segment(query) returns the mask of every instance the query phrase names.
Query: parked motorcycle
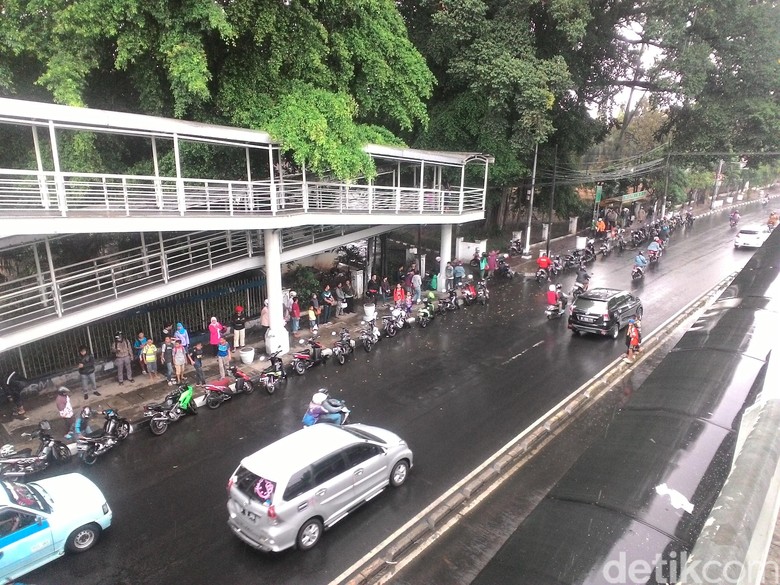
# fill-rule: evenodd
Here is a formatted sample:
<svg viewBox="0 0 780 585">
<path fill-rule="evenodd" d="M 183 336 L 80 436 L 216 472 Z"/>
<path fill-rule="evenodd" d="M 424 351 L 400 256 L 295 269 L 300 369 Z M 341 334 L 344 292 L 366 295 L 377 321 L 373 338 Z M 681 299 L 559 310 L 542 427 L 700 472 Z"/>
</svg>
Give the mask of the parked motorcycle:
<svg viewBox="0 0 780 585">
<path fill-rule="evenodd" d="M 299 340 L 301 345 L 308 343 L 309 349 L 293 353 L 292 367 L 296 374 L 303 375 L 306 370 L 320 364 L 326 365 L 328 358 L 334 353 L 331 349 L 325 347 L 314 337 L 308 340 Z"/>
<path fill-rule="evenodd" d="M 120 442 L 127 438 L 131 430 L 131 426 L 128 420 L 119 416 L 119 412 L 112 408 L 108 408 L 102 411 L 105 421 L 102 431 L 79 437 L 77 441 L 77 452 L 83 463 L 90 465 L 94 464 L 98 456 L 108 451 Z"/>
<path fill-rule="evenodd" d="M 255 379 L 256 383 L 263 386 L 269 395 L 273 394 L 279 385 L 287 381 L 287 374 L 284 368 L 283 362 L 279 355 L 282 351 L 280 350 L 270 355 L 268 359 L 272 363 L 262 371 L 260 375 Z"/>
<path fill-rule="evenodd" d="M 611 253 L 612 249 L 612 241 L 607 237 L 602 243 L 599 249 L 599 254 L 603 257 L 601 258 L 606 258 Z"/>
<path fill-rule="evenodd" d="M 418 310 L 418 314 L 417 319 L 421 327 L 425 328 L 432 321 L 434 317 L 435 307 L 429 298 L 425 298 L 422 304 Z"/>
<path fill-rule="evenodd" d="M 515 240 L 511 240 L 509 244 L 509 255 L 514 256 L 521 255 L 523 251 L 523 243 L 521 239 L 517 239 Z"/>
<path fill-rule="evenodd" d="M 364 327 L 360 338 L 365 351 L 370 352 L 375 344 L 381 339 L 381 334 L 378 328 L 377 329 L 375 318 L 368 321 L 363 321 Z"/>
<path fill-rule="evenodd" d="M 334 358 L 340 365 L 344 365 L 347 356 L 354 352 L 355 342 L 352 338 L 348 330 L 343 326 L 339 334 L 339 339 L 333 343 L 333 354 Z M 336 331 L 332 333 L 336 336 Z"/>
<path fill-rule="evenodd" d="M 460 305 L 456 290 L 451 290 L 447 292 L 447 297 L 440 301 L 438 313 L 443 314 L 450 311 L 454 311 L 460 309 Z"/>
<path fill-rule="evenodd" d="M 394 320 L 396 330 L 399 330 L 406 326 L 408 317 L 410 312 L 411 305 L 405 305 L 403 306 L 394 306 L 391 310 L 391 314 Z"/>
<path fill-rule="evenodd" d="M 306 427 L 319 423 L 337 424 L 341 426 L 345 424 L 351 411 L 346 405 L 344 400 L 329 397 L 325 391 L 321 389 L 312 397 L 312 401 L 307 411 L 302 420 L 303 426 Z M 312 411 L 313 406 L 319 406 L 329 414 L 338 414 L 340 418 L 338 423 L 330 420 L 325 420 L 321 417 L 316 417 Z"/>
<path fill-rule="evenodd" d="M 52 461 L 59 463 L 67 463 L 71 457 L 70 449 L 62 442 L 53 438 L 51 434 L 51 427 L 49 421 L 44 420 L 39 422 L 38 429 L 28 433 L 22 433 L 22 436 L 32 439 L 37 438 L 40 442 L 37 450 L 34 455 L 31 449 L 16 451 L 13 445 L 7 444 L 0 448 L 0 477 L 7 478 L 22 478 L 26 476 L 46 469 Z"/>
<path fill-rule="evenodd" d="M 186 384 L 180 384 L 177 388 L 168 394 L 163 402 L 159 403 L 148 404 L 144 406 L 144 416 L 150 418 L 150 429 L 152 433 L 159 436 L 165 433 L 170 423 L 178 420 L 188 414 L 197 414 L 197 406 L 193 397 L 194 390 L 192 385 Z"/>
<path fill-rule="evenodd" d="M 388 337 L 394 337 L 397 332 L 397 330 L 394 317 L 391 315 L 381 316 L 382 320 L 384 333 Z"/>
<path fill-rule="evenodd" d="M 215 409 L 222 405 L 222 403 L 241 393 L 251 394 L 254 390 L 254 384 L 249 375 L 240 370 L 237 366 L 233 365 L 228 368 L 228 376 L 219 380 L 205 385 L 205 402 L 209 409 Z"/>
</svg>

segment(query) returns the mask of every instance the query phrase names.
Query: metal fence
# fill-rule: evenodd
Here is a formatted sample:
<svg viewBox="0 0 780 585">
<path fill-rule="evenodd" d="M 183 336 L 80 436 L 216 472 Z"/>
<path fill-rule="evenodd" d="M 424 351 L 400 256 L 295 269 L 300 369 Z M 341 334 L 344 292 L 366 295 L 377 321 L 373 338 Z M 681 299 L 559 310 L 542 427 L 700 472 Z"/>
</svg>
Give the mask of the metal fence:
<svg viewBox="0 0 780 585">
<path fill-rule="evenodd" d="M 0 372 L 16 370 L 25 377 L 33 380 L 74 369 L 77 362 L 78 348 L 83 345 L 89 347 L 99 361 L 110 359 L 110 349 L 116 331 L 122 331 L 128 339 L 133 340 L 138 332 L 142 331 L 157 340 L 166 322 L 182 322 L 193 337 L 205 331 L 211 316 L 215 316 L 224 323 L 228 322 L 236 305 L 241 304 L 250 318 L 258 317 L 265 295 L 265 282 L 263 278 L 254 278 L 245 274 L 229 280 L 214 283 L 186 292 L 156 300 L 128 312 L 43 339 L 0 354 Z"/>
</svg>

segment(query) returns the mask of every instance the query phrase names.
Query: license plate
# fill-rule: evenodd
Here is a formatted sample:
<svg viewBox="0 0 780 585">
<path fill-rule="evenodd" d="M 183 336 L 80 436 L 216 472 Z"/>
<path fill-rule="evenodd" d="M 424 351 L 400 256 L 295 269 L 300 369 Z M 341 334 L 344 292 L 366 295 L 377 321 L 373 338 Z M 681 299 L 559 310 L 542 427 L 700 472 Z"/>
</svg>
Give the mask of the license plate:
<svg viewBox="0 0 780 585">
<path fill-rule="evenodd" d="M 243 510 L 242 509 L 242 514 L 246 516 L 249 521 L 255 522 L 257 518 L 256 514 L 253 513 L 249 511 Z"/>
<path fill-rule="evenodd" d="M 595 322 L 596 321 L 596 317 L 580 316 L 580 320 L 584 322 L 591 323 Z"/>
</svg>

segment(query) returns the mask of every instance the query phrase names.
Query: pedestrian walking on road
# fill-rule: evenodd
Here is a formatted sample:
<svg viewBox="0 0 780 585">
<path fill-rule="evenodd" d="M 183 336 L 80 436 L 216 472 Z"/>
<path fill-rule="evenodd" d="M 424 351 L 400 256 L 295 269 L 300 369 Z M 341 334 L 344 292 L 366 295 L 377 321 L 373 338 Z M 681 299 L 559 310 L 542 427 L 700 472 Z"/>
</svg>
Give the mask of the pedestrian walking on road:
<svg viewBox="0 0 780 585">
<path fill-rule="evenodd" d="M 112 350 L 115 358 L 115 366 L 117 370 L 117 379 L 119 385 L 123 385 L 124 381 L 123 374 L 126 375 L 128 382 L 134 382 L 131 364 L 133 350 L 129 340 L 125 339 L 121 331 L 116 333 Z"/>
<path fill-rule="evenodd" d="M 100 392 L 97 391 L 95 375 L 95 359 L 86 346 L 82 346 L 79 350 L 78 362 L 78 369 L 85 401 L 88 398 L 90 386 L 95 396 L 101 396 Z"/>
<path fill-rule="evenodd" d="M 237 304 L 232 320 L 232 324 L 234 333 L 233 344 L 233 350 L 236 351 L 245 345 L 245 324 L 246 318 L 243 307 Z"/>
<path fill-rule="evenodd" d="M 71 425 L 73 420 L 74 412 L 70 399 L 70 390 L 63 386 L 58 389 L 55 404 L 61 418 L 64 422 L 65 433 L 66 437 L 70 433 Z"/>
</svg>

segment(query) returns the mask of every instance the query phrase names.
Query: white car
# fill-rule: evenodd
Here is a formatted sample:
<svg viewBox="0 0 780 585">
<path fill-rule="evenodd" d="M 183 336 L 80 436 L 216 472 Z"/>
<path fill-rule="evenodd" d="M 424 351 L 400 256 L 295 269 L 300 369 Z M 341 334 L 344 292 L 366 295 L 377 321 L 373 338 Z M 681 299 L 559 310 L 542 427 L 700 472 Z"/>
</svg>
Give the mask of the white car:
<svg viewBox="0 0 780 585">
<path fill-rule="evenodd" d="M 742 247 L 751 248 L 760 248 L 769 236 L 771 232 L 767 225 L 751 225 L 740 229 L 734 240 L 734 247 L 738 249 Z"/>
<path fill-rule="evenodd" d="M 112 512 L 101 491 L 92 481 L 76 472 L 28 483 L 19 483 L 11 481 L 0 481 L 0 583 L 7 583 L 63 555 L 66 550 L 70 552 L 82 552 L 91 548 L 97 541 L 102 531 L 110 526 L 112 519 Z"/>
</svg>

